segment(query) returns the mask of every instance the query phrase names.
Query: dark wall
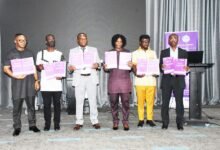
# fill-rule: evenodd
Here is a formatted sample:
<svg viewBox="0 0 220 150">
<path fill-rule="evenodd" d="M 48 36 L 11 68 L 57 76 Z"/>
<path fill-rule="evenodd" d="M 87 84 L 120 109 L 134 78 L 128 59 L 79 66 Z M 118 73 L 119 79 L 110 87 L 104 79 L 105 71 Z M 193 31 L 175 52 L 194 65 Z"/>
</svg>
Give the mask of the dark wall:
<svg viewBox="0 0 220 150">
<path fill-rule="evenodd" d="M 113 34 L 118 33 L 124 34 L 128 40 L 127 49 L 135 49 L 137 46 L 137 41 L 140 34 L 145 32 L 145 1 L 123 0 L 47 0 L 21 0 L 17 1 L 11 0 L 6 1 L 3 13 L 3 39 L 2 41 L 4 49 L 8 49 L 13 46 L 12 43 L 14 33 L 21 32 L 27 34 L 29 41 L 29 47 L 35 51 L 38 51 L 42 48 L 44 48 L 44 34 L 51 33 L 55 34 L 57 41 L 57 47 L 62 50 L 67 57 L 69 48 L 76 46 L 75 37 L 78 32 L 84 32 L 88 33 L 89 39 L 89 44 L 96 47 L 100 50 L 100 54 L 102 55 L 103 51 L 110 48 L 110 41 Z"/>
<path fill-rule="evenodd" d="M 57 48 L 64 52 L 65 57 L 68 57 L 69 49 L 76 46 L 75 38 L 78 32 L 87 32 L 89 39 L 89 45 L 97 47 L 99 49 L 100 57 L 103 58 L 103 52 L 111 48 L 111 43 L 110 43 L 112 35 L 116 33 L 123 33 L 127 38 L 127 48 L 133 50 L 137 48 L 139 35 L 145 33 L 145 0 L 134 1 L 136 0 L 0 0 L 1 7 L 2 43 L 2 58 L 4 58 L 7 51 L 13 47 L 13 37 L 15 33 L 20 32 L 24 33 L 28 36 L 29 42 L 28 47 L 34 51 L 35 53 L 45 47 L 44 42 L 44 38 L 47 33 L 51 33 L 56 36 Z M 10 98 L 10 90 L 8 86 L 8 79 L 4 76 L 2 86 L 4 91 L 1 96 L 7 99 Z"/>
</svg>

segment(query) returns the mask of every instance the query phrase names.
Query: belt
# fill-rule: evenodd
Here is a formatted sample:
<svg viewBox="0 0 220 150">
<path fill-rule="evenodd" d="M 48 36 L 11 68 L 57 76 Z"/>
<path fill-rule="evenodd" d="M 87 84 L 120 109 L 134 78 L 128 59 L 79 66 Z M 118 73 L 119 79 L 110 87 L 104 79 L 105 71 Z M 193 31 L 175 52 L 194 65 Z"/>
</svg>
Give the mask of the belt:
<svg viewBox="0 0 220 150">
<path fill-rule="evenodd" d="M 170 73 L 170 77 L 178 77 L 180 75 L 171 75 Z"/>
<path fill-rule="evenodd" d="M 81 76 L 90 76 L 92 74 L 81 74 Z"/>
</svg>

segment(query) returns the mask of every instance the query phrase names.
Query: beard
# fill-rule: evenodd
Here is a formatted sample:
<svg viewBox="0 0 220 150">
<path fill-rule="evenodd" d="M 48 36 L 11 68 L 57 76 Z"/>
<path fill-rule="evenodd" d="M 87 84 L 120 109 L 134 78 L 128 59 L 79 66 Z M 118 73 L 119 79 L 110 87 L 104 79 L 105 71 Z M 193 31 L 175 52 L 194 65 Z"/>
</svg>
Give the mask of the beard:
<svg viewBox="0 0 220 150">
<path fill-rule="evenodd" d="M 169 42 L 169 45 L 172 47 L 174 47 L 178 45 L 178 43 L 176 42 Z"/>
<path fill-rule="evenodd" d="M 49 47 L 55 47 L 55 41 L 51 41 L 49 42 L 48 42 L 45 44 Z"/>
</svg>

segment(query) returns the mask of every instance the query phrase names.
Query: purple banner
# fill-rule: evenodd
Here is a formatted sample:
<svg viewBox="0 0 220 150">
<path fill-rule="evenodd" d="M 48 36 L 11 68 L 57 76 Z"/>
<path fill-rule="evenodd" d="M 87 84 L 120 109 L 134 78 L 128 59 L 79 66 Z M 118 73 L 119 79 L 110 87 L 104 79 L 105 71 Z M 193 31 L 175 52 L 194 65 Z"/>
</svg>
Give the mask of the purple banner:
<svg viewBox="0 0 220 150">
<path fill-rule="evenodd" d="M 165 48 L 169 48 L 169 46 L 168 39 L 170 34 L 175 33 L 179 36 L 179 38 L 178 47 L 182 48 L 188 51 L 197 51 L 198 49 L 198 32 L 196 31 L 184 31 L 182 32 L 165 32 Z"/>
</svg>

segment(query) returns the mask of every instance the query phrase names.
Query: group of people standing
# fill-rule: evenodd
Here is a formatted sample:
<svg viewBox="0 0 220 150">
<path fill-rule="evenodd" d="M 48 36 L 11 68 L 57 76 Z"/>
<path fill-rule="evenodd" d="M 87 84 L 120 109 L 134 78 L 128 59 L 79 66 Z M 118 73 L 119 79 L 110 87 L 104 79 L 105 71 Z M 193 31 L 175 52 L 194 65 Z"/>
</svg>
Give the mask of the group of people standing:
<svg viewBox="0 0 220 150">
<path fill-rule="evenodd" d="M 149 48 L 150 40 L 150 35 L 141 35 L 139 39 L 139 48 L 132 53 L 132 59 L 126 64 L 132 69 L 128 70 L 119 69 L 119 57 L 121 52 L 131 53 L 131 50 L 125 49 L 126 43 L 126 37 L 120 34 L 117 34 L 112 37 L 112 49 L 108 51 L 113 51 L 117 52 L 117 68 L 109 69 L 107 63 L 101 66 L 97 48 L 88 46 L 88 38 L 86 33 L 79 33 L 77 36 L 77 40 L 78 46 L 70 50 L 69 56 L 78 53 L 92 52 L 95 57 L 95 63 L 90 67 L 86 67 L 78 68 L 72 64 L 68 64 L 68 71 L 73 74 L 73 80 L 71 85 L 75 87 L 76 107 L 76 122 L 73 128 L 75 130 L 80 130 L 83 126 L 83 106 L 85 97 L 85 93 L 87 93 L 90 107 L 90 118 L 92 125 L 96 130 L 101 128 L 98 118 L 97 101 L 96 97 L 98 80 L 97 69 L 103 66 L 104 72 L 109 73 L 108 80 L 108 92 L 112 115 L 113 121 L 113 130 L 118 130 L 119 126 L 119 99 L 121 100 L 122 106 L 122 123 L 125 131 L 129 130 L 129 103 L 133 85 L 130 77 L 131 71 L 135 75 L 135 79 L 134 83 L 136 91 L 138 108 L 138 127 L 143 127 L 145 118 L 145 104 L 146 106 L 146 124 L 152 127 L 156 126 L 153 120 L 153 111 L 156 88 L 156 82 L 158 75 L 137 75 L 137 67 L 138 59 L 157 59 L 156 52 Z M 44 64 L 56 62 L 65 60 L 62 52 L 56 49 L 55 44 L 56 46 L 55 36 L 51 34 L 46 35 L 45 39 L 46 45 L 46 49 L 39 51 L 36 58 L 36 70 L 34 74 L 28 75 L 24 75 L 14 76 L 11 67 L 11 60 L 21 58 L 31 57 L 35 60 L 34 54 L 30 50 L 26 48 L 27 44 L 27 39 L 25 35 L 20 33 L 15 35 L 14 43 L 16 47 L 9 51 L 4 62 L 4 71 L 12 80 L 13 121 L 14 123 L 14 129 L 13 136 L 18 136 L 21 131 L 21 115 L 23 100 L 27 103 L 29 126 L 29 130 L 36 132 L 41 132 L 36 126 L 36 119 L 34 105 L 34 99 L 36 92 L 40 89 L 43 98 L 44 110 L 44 116 L 45 122 L 44 131 L 49 131 L 51 126 L 51 105 L 53 102 L 54 108 L 54 131 L 60 130 L 60 126 L 61 106 L 60 102 L 62 91 L 62 77 L 47 79 L 45 76 Z M 159 68 L 162 74 L 161 86 L 162 92 L 162 104 L 161 115 L 163 124 L 161 129 L 167 129 L 169 124 L 169 103 L 172 92 L 173 92 L 176 100 L 176 110 L 177 116 L 176 121 L 178 130 L 183 130 L 183 119 L 184 115 L 183 98 L 183 92 L 185 85 L 184 75 L 166 74 L 163 73 L 163 69 L 167 67 L 163 63 L 163 58 L 167 57 L 182 58 L 187 59 L 188 56 L 186 51 L 178 47 L 178 35 L 172 33 L 169 37 L 169 42 L 170 48 L 161 51 Z M 184 70 L 188 71 L 189 67 L 185 66 Z M 40 72 L 40 81 L 37 72 Z"/>
</svg>

